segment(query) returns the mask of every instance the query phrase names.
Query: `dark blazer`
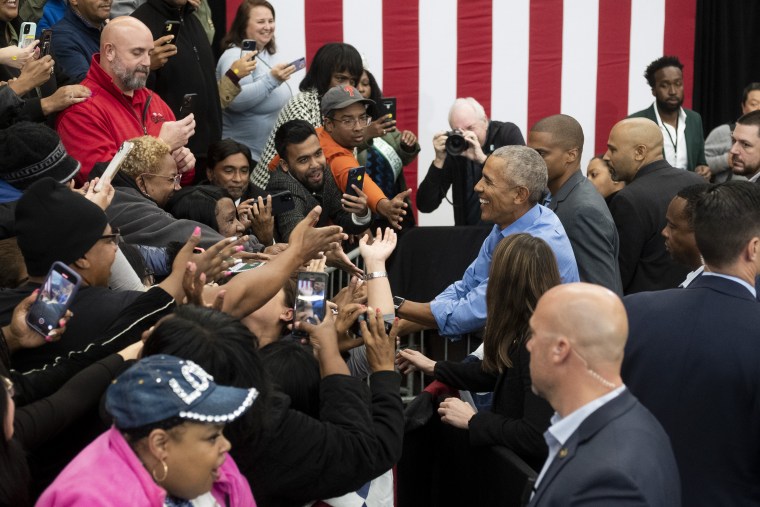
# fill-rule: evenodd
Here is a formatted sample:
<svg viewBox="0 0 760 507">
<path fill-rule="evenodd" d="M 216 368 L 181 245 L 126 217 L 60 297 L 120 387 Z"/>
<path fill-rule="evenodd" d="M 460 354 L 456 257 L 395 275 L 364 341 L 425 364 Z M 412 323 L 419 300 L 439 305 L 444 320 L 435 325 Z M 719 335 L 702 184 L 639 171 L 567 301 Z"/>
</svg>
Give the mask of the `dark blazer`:
<svg viewBox="0 0 760 507">
<path fill-rule="evenodd" d="M 659 420 L 670 437 L 681 474 L 684 506 L 737 506 L 760 505 L 760 319 L 760 304 L 745 287 L 733 281 L 713 276 L 701 275 L 687 288 L 632 295 L 624 299 L 630 326 L 622 372 L 623 378 L 628 387 Z"/>
<path fill-rule="evenodd" d="M 278 167 L 271 175 L 266 190 L 271 195 L 287 190 L 291 192 L 295 206 L 293 210 L 275 216 L 275 226 L 274 235 L 277 242 L 287 242 L 292 231 L 299 222 L 317 205 L 322 205 L 322 213 L 316 227 L 322 227 L 331 223 L 341 226 L 347 234 L 357 234 L 368 228 L 371 224 L 360 226 L 355 224 L 352 219 L 351 214 L 343 210 L 341 203 L 342 194 L 339 190 L 329 167 L 325 170 L 323 180 L 323 189 L 320 195 L 312 193 L 301 183 L 297 179 Z"/>
<path fill-rule="evenodd" d="M 529 506 L 569 506 L 573 505 L 675 507 L 681 507 L 678 469 L 667 436 L 654 416 L 626 389 L 618 396 L 601 407 L 585 419 L 560 450 L 539 484 Z"/>
<path fill-rule="evenodd" d="M 704 149 L 704 136 L 702 120 L 700 114 L 690 109 L 683 108 L 686 115 L 686 122 L 684 134 L 686 139 L 688 170 L 693 172 L 698 165 L 707 165 Z M 655 105 L 654 103 L 645 109 L 631 114 L 629 117 L 640 117 L 647 118 L 657 123 L 656 115 L 654 109 Z"/>
<path fill-rule="evenodd" d="M 480 208 L 477 194 L 474 193 L 474 187 L 482 176 L 482 166 L 462 156 L 453 156 L 447 155 L 443 166 L 440 170 L 431 163 L 428 173 L 419 185 L 416 197 L 416 204 L 419 211 L 425 213 L 430 213 L 437 209 L 452 186 L 453 205 L 455 225 L 481 225 L 485 224 L 480 219 Z M 495 121 L 490 121 L 483 150 L 484 154 L 488 155 L 500 147 L 510 145 L 525 145 L 524 139 L 518 127 L 514 123 Z"/>
<path fill-rule="evenodd" d="M 622 288 L 618 262 L 619 246 L 618 233 L 606 202 L 591 183 L 583 175 L 579 170 L 572 175 L 552 198 L 548 206 L 559 217 L 571 243 L 578 267 L 581 281 L 601 285 L 622 296 Z"/>
<path fill-rule="evenodd" d="M 680 189 L 693 184 L 704 183 L 704 179 L 694 173 L 674 168 L 666 160 L 658 160 L 641 168 L 632 182 L 616 194 L 610 205 L 610 210 L 618 231 L 620 246 L 618 258 L 623 291 L 626 294 L 650 290 L 657 290 L 677 287 L 689 272 L 688 268 L 673 261 L 665 248 L 665 244 L 661 232 L 666 224 L 666 211 L 670 202 Z"/>
</svg>

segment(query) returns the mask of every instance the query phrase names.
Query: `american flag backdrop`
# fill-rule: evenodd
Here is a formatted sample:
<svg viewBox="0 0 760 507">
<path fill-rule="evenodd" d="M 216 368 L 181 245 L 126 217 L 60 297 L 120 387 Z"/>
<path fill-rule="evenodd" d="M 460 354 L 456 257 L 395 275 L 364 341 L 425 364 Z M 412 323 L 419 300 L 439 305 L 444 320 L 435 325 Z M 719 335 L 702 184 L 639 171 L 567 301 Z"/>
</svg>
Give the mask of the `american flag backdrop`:
<svg viewBox="0 0 760 507">
<path fill-rule="evenodd" d="M 648 63 L 664 54 L 677 55 L 685 65 L 686 107 L 691 107 L 696 0 L 270 0 L 276 11 L 278 53 L 288 62 L 305 55 L 308 62 L 322 44 L 337 41 L 349 42 L 361 52 L 386 95 L 398 98 L 398 127 L 416 132 L 422 147 L 417 163 L 405 168 L 406 182 L 415 190 L 433 158 L 432 137 L 435 132 L 448 129 L 447 112 L 455 97 L 475 96 L 492 119 L 515 122 L 527 138 L 527 129 L 541 117 L 562 112 L 573 116 L 582 124 L 586 138 L 582 168 L 594 154 L 604 151 L 608 132 L 613 124 L 631 112 L 647 107 L 654 99 L 642 75 Z M 453 212 L 446 202 L 433 214 L 419 214 L 420 225 L 453 225 Z M 241 0 L 227 0 L 227 18 L 230 23 Z M 289 83 L 294 92 L 304 74 L 301 70 Z"/>
</svg>

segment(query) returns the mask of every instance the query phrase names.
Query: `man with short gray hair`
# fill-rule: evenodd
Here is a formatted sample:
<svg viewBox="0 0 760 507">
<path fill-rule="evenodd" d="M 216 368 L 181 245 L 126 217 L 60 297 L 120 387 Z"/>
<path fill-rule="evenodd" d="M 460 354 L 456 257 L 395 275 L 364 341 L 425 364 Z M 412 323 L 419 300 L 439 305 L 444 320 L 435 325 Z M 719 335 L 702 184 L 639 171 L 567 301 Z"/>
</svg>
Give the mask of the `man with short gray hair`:
<svg viewBox="0 0 760 507">
<path fill-rule="evenodd" d="M 482 225 L 477 195 L 472 189 L 480 179 L 487 156 L 498 148 L 509 145 L 525 145 L 524 139 L 519 129 L 515 124 L 507 122 L 489 121 L 483 106 L 471 97 L 457 99 L 451 107 L 448 120 L 451 129 L 461 134 L 461 151 L 448 149 L 452 132 L 441 131 L 435 134 L 433 141 L 435 157 L 424 180 L 420 183 L 416 197 L 416 203 L 420 212 L 429 213 L 437 209 L 446 196 L 448 189 L 452 188 L 455 225 Z"/>
<path fill-rule="evenodd" d="M 482 220 L 495 223 L 492 231 L 484 242 L 476 259 L 466 270 L 462 279 L 448 287 L 430 303 L 397 300 L 397 315 L 402 318 L 398 335 L 432 327 L 445 336 L 456 336 L 478 330 L 484 326 L 486 318 L 486 291 L 493 252 L 501 239 L 515 233 L 527 233 L 545 240 L 552 249 L 556 257 L 561 278 L 564 283 L 579 281 L 578 269 L 570 242 L 560 221 L 552 211 L 538 203 L 547 184 L 547 172 L 545 163 L 535 150 L 522 146 L 510 146 L 497 149 L 485 162 L 481 179 L 473 189 L 479 197 Z"/>
</svg>

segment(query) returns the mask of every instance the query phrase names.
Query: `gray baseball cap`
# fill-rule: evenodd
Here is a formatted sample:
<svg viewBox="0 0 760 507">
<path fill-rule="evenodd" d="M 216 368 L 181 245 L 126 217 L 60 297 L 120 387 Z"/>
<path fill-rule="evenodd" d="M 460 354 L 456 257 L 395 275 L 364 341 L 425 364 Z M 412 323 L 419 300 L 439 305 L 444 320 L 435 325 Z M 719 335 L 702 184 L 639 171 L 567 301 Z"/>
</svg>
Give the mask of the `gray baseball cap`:
<svg viewBox="0 0 760 507">
<path fill-rule="evenodd" d="M 365 99 L 355 87 L 348 85 L 339 85 L 332 88 L 326 92 L 321 101 L 321 112 L 323 116 L 328 116 L 330 112 L 344 108 L 358 102 L 366 104 L 371 107 L 374 107 L 375 103 L 373 100 Z"/>
</svg>

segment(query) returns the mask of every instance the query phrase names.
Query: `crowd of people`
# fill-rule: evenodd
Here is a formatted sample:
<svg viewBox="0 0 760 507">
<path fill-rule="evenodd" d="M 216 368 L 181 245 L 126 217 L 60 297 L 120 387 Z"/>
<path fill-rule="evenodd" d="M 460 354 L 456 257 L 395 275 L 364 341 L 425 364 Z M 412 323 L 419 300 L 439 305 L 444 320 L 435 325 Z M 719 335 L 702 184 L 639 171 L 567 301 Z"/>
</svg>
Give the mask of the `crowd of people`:
<svg viewBox="0 0 760 507">
<path fill-rule="evenodd" d="M 594 156 L 582 172 L 584 132 L 577 119 L 560 113 L 539 120 L 525 133 L 508 121 L 490 120 L 475 97 L 458 97 L 449 110 L 449 125 L 431 139 L 435 155 L 412 203 L 403 170 L 421 152 L 417 136 L 380 109 L 383 92 L 355 46 L 329 42 L 315 52 L 297 91 L 289 83 L 302 64 L 282 59 L 276 48 L 276 10 L 267 0 L 243 0 L 218 48 L 208 0 L 50 0 L 43 2 L 0 2 L 0 272 L 0 420 L 0 505 L 226 506 L 625 505 L 675 506 L 754 505 L 760 504 L 760 348 L 755 341 L 760 322 L 760 185 L 760 83 L 748 84 L 741 101 L 742 116 L 704 136 L 701 115 L 683 107 L 683 66 L 675 56 L 659 57 L 643 73 L 656 100 L 610 129 L 606 153 Z M 486 227 L 480 252 L 458 279 L 430 301 L 413 301 L 393 292 L 388 272 L 397 246 L 416 233 L 415 212 L 430 213 L 451 198 L 456 226 Z M 405 336 L 434 329 L 433 340 L 456 340 L 470 334 L 481 345 L 462 361 L 442 360 L 399 345 Z M 508 450 L 523 467 L 495 478 L 486 454 L 495 448 Z M 401 400 L 402 377 L 418 370 L 425 375 L 426 388 L 407 408 Z M 53 32 L 45 44 L 18 45 L 25 21 Z M 55 328 L 40 331 L 38 303 L 60 302 L 41 319 Z M 53 267 L 77 282 L 64 287 L 49 282 Z M 499 496 L 504 484 L 525 484 L 520 498 Z M 344 288 L 327 283 L 327 271 L 348 273 Z M 473 403 L 469 393 L 493 393 Z M 116 174 L 109 167 L 125 151 Z"/>
</svg>

